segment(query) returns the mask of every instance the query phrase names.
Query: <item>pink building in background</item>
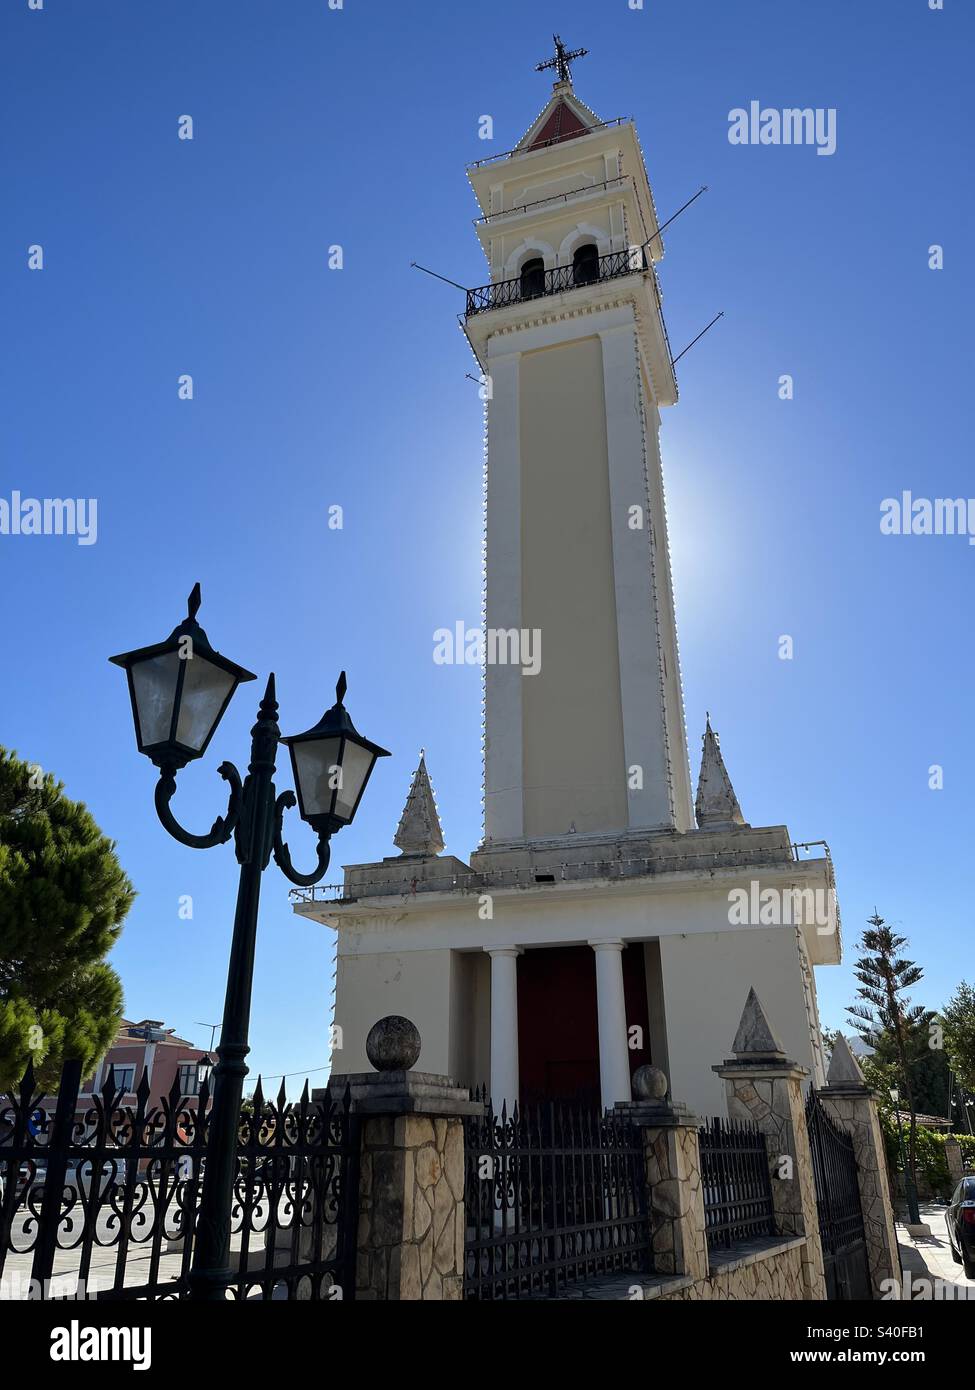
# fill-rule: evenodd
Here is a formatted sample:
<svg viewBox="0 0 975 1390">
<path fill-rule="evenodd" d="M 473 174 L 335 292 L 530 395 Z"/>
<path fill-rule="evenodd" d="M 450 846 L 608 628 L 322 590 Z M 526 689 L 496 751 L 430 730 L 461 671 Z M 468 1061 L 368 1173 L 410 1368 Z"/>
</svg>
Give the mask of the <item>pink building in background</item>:
<svg viewBox="0 0 975 1390">
<path fill-rule="evenodd" d="M 174 1029 L 166 1029 L 160 1021 L 145 1019 L 136 1023 L 122 1018 L 115 1040 L 91 1077 L 82 1083 L 78 1105 L 82 1112 L 90 1107 L 92 1094 L 100 1092 L 108 1077 L 109 1068 L 113 1066 L 116 1087 L 123 1090 L 121 1104 L 134 1104 L 136 1090 L 141 1081 L 144 1070 L 148 1070 L 150 1089 L 147 1109 L 159 1105 L 162 1098 L 169 1095 L 174 1079 L 178 1079 L 182 1097 L 191 1097 L 198 1094 L 200 1086 L 200 1061 L 210 1061 L 208 1052 L 175 1035 Z"/>
</svg>

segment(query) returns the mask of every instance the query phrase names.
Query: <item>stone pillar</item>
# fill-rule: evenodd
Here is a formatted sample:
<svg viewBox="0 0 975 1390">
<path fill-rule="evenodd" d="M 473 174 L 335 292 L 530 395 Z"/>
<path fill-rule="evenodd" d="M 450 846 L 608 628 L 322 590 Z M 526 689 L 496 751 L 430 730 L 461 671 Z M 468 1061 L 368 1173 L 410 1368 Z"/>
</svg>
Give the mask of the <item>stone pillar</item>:
<svg viewBox="0 0 975 1390">
<path fill-rule="evenodd" d="M 964 1164 L 960 1142 L 955 1137 L 950 1136 L 945 1140 L 945 1152 L 951 1183 L 954 1188 L 964 1175 Z"/>
<path fill-rule="evenodd" d="M 631 1101 L 631 1091 L 622 962 L 623 941 L 619 939 L 593 940 L 589 942 L 595 953 L 601 1099 L 604 1110 L 618 1103 Z"/>
<path fill-rule="evenodd" d="M 419 1054 L 419 1036 L 410 1021 L 395 1017 L 381 1020 L 370 1032 L 366 1047 L 370 1062 L 386 1070 L 330 1078 L 330 1088 L 339 1095 L 350 1086 L 353 1112 L 361 1121 L 358 1229 L 356 1243 L 355 1298 L 366 1301 L 459 1301 L 463 1296 L 465 1245 L 463 1116 L 483 1112 L 483 1107 L 447 1077 L 408 1070 Z"/>
<path fill-rule="evenodd" d="M 484 947 L 491 959 L 490 1054 L 490 1079 L 491 1097 L 496 1113 L 500 1114 L 503 1105 L 507 1105 L 507 1114 L 511 1114 L 519 1098 L 518 1011 L 517 1004 L 517 958 L 522 949 L 514 946 Z"/>
<path fill-rule="evenodd" d="M 618 1103 L 615 1107 L 643 1131 L 649 1207 L 652 1225 L 652 1244 L 655 1272 L 660 1275 L 687 1275 L 696 1281 L 705 1279 L 709 1272 L 705 1214 L 698 1135 L 699 1121 L 682 1105 L 666 1100 L 667 1078 L 659 1068 L 643 1065 L 632 1078 L 637 1101 Z"/>
<path fill-rule="evenodd" d="M 881 1298 L 885 1291 L 881 1286 L 884 1280 L 900 1280 L 901 1272 L 887 1172 L 886 1156 L 875 1096 L 867 1085 L 861 1069 L 841 1033 L 833 1049 L 827 1076 L 827 1085 L 817 1093 L 837 1126 L 853 1140 L 870 1273 L 875 1298 Z"/>
<path fill-rule="evenodd" d="M 729 1119 L 754 1123 L 767 1137 L 777 1233 L 807 1238 L 802 1254 L 804 1299 L 825 1300 L 826 1290 L 812 1162 L 801 1087 L 809 1071 L 787 1058 L 771 1029 L 754 989 L 750 990 L 732 1049 L 734 1056 L 712 1069 L 726 1081 Z M 792 1160 L 786 1165 L 780 1164 L 781 1159 Z"/>
</svg>

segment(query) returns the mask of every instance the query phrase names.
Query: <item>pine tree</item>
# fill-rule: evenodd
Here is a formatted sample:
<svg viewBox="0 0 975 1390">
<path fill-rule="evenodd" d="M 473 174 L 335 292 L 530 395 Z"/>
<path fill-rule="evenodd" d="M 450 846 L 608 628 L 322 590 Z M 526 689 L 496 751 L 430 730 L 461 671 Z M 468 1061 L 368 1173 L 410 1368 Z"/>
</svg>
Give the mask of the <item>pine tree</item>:
<svg viewBox="0 0 975 1390">
<path fill-rule="evenodd" d="M 916 1192 L 916 1102 L 913 1069 L 918 1059 L 928 1051 L 928 1025 L 932 1015 L 925 1007 L 912 1005 L 906 992 L 923 978 L 923 970 L 914 962 L 900 956 L 900 949 L 908 944 L 907 938 L 896 933 L 876 912 L 863 932 L 861 947 L 866 954 L 855 961 L 854 973 L 860 984 L 857 994 L 862 1003 L 847 1006 L 853 1025 L 865 1043 L 877 1050 L 890 1049 L 902 1100 L 906 1098 L 910 1117 L 908 1152 L 907 1156 L 911 1179 Z"/>
<path fill-rule="evenodd" d="M 975 1091 L 975 988 L 962 980 L 952 997 L 941 1011 L 945 1045 L 951 1065 L 961 1086 L 967 1091 Z"/>
<path fill-rule="evenodd" d="M 17 1083 L 30 1057 L 43 1085 L 55 1089 L 63 1059 L 78 1058 L 89 1073 L 114 1038 L 122 1008 L 122 990 L 118 975 L 103 959 L 115 943 L 135 893 L 115 854 L 115 845 L 104 836 L 86 807 L 65 797 L 62 783 L 0 747 L 0 1089 Z"/>
</svg>

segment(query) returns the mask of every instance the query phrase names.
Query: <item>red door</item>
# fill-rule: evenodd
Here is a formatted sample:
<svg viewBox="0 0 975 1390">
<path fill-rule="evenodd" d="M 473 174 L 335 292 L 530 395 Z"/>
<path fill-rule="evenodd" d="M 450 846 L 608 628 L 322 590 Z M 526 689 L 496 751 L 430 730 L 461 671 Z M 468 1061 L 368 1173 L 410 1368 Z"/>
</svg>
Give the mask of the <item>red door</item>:
<svg viewBox="0 0 975 1390">
<path fill-rule="evenodd" d="M 587 946 L 526 950 L 517 960 L 520 1087 L 522 1105 L 551 1100 L 569 1100 L 576 1104 L 599 1105 L 600 1097 L 598 1034 L 594 951 Z M 624 986 L 628 1028 L 638 1025 L 643 1046 L 630 1051 L 631 1072 L 649 1059 L 649 1029 L 642 943 L 634 943 L 623 951 Z"/>
</svg>

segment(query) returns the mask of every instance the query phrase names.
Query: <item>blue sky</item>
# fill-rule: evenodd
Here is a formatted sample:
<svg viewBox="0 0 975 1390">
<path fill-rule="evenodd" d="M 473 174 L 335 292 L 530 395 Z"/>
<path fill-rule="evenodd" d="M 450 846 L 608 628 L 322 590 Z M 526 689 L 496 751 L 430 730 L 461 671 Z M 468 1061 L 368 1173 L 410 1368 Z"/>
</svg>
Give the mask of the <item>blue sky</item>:
<svg viewBox="0 0 975 1390">
<path fill-rule="evenodd" d="M 920 0 L 646 0 L 641 12 L 621 0 L 400 4 L 387 0 L 211 0 L 191 4 L 4 0 L 1 22 L 5 208 L 0 244 L 4 320 L 0 495 L 97 497 L 99 540 L 0 536 L 3 648 L 0 741 L 60 776 L 114 839 L 139 895 L 114 955 L 130 1015 L 157 1017 L 204 1044 L 221 1011 L 237 872 L 231 848 L 199 854 L 172 842 L 153 817 L 153 768 L 136 753 L 123 680 L 107 656 L 167 635 L 194 581 L 203 583 L 202 621 L 216 647 L 256 672 L 276 671 L 283 732 L 307 728 L 330 702 L 338 669 L 349 671 L 348 706 L 361 731 L 388 747 L 355 823 L 334 842 L 333 868 L 387 854 L 421 743 L 437 790 L 449 850 L 464 858 L 480 838 L 480 673 L 432 663 L 433 629 L 480 618 L 482 415 L 456 291 L 409 268 L 413 258 L 466 285 L 487 280 L 464 165 L 515 144 L 550 91 L 532 65 L 549 54 L 552 29 L 591 52 L 575 69 L 576 92 L 603 117 L 635 116 L 662 218 L 706 182 L 711 190 L 671 228 L 660 273 L 675 352 L 722 309 L 727 317 L 680 363 L 681 404 L 666 412 L 662 437 L 693 777 L 709 708 L 747 820 L 832 845 L 845 928 L 847 965 L 818 971 L 823 1022 L 837 1027 L 852 993 L 852 945 L 873 905 L 905 930 L 928 977 L 918 997 L 936 1007 L 970 968 L 971 598 L 975 552 L 962 537 L 881 536 L 880 501 L 905 489 L 924 497 L 970 496 L 971 229 L 969 80 L 975 21 L 961 0 L 936 13 Z M 327 1055 L 331 933 L 291 914 L 286 883 L 273 867 L 265 877 L 253 1004 L 251 1065 L 269 1075 L 322 1067 Z M 729 145 L 728 112 L 755 99 L 767 106 L 836 107 L 838 151 Z M 204 763 L 184 772 L 174 807 L 192 829 L 206 828 L 224 801 L 217 763 L 243 760 L 258 689 L 239 691 Z M 312 835 L 292 830 L 296 861 L 311 862 Z M 44 245 L 44 271 L 27 270 L 27 246 Z M 495 141 L 477 139 L 480 115 L 494 116 Z M 176 398 L 180 374 L 193 374 L 194 400 Z M 945 269 L 928 269 L 930 244 L 945 246 Z M 176 139 L 182 114 L 194 117 L 194 141 Z M 794 376 L 795 400 L 777 398 L 781 374 Z M 343 245 L 344 269 L 328 270 L 328 246 Z M 794 660 L 777 658 L 780 634 L 793 636 Z M 944 790 L 928 789 L 930 765 L 944 766 Z M 344 507 L 344 530 L 326 525 L 333 504 Z"/>
</svg>

